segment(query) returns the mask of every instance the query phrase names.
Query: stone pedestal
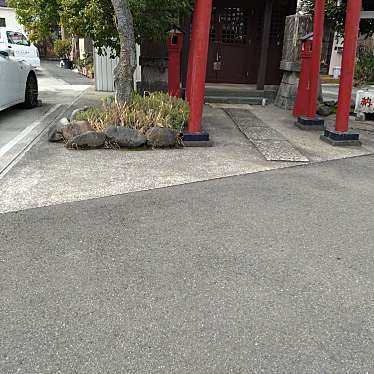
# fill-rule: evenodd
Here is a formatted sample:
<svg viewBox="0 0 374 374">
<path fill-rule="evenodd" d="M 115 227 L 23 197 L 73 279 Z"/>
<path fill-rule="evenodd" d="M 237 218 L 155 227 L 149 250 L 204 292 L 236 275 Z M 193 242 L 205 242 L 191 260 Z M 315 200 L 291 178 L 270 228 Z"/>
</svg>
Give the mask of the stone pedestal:
<svg viewBox="0 0 374 374">
<path fill-rule="evenodd" d="M 286 19 L 285 34 L 284 39 L 282 60 L 280 68 L 283 72 L 282 80 L 275 101 L 275 105 L 286 110 L 292 110 L 294 106 L 299 80 L 300 66 L 301 38 L 313 30 L 312 17 L 298 14 L 289 16 Z"/>
<path fill-rule="evenodd" d="M 275 105 L 288 111 L 293 109 L 296 97 L 298 87 L 299 77 L 299 72 L 295 71 L 284 71 L 281 83 L 279 87 L 275 101 Z"/>
</svg>

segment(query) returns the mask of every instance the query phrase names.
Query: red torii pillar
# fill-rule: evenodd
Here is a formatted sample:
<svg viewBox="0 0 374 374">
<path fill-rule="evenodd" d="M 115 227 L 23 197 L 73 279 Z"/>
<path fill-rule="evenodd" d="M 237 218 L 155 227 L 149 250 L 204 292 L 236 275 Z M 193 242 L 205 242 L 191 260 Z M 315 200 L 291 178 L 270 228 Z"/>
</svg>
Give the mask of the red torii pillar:
<svg viewBox="0 0 374 374">
<path fill-rule="evenodd" d="M 321 59 L 323 39 L 324 30 L 325 8 L 325 0 L 316 0 L 315 4 L 313 24 L 313 35 L 312 56 L 310 76 L 310 84 L 308 97 L 305 97 L 303 101 L 307 102 L 306 108 L 307 108 L 305 115 L 298 117 L 296 125 L 302 129 L 318 129 L 322 130 L 324 127 L 324 120 L 318 117 L 317 118 L 318 96 L 319 85 L 320 79 Z"/>
<path fill-rule="evenodd" d="M 339 92 L 338 107 L 336 118 L 335 130 L 330 129 L 326 129 L 323 135 L 321 135 L 321 139 L 333 145 L 361 145 L 358 133 L 349 132 L 349 117 L 351 106 L 351 102 L 354 74 L 356 59 L 357 46 L 359 31 L 360 19 L 362 7 L 362 0 L 348 0 L 345 27 L 344 44 Z"/>
<path fill-rule="evenodd" d="M 185 144 L 196 145 L 207 143 L 209 142 L 209 134 L 202 132 L 202 118 L 204 102 L 206 74 L 208 57 L 209 37 L 211 21 L 212 5 L 212 0 L 196 0 L 195 5 L 193 19 L 193 24 L 190 47 L 187 82 L 187 100 L 190 106 L 190 109 L 187 132 L 183 134 L 183 139 Z"/>
</svg>

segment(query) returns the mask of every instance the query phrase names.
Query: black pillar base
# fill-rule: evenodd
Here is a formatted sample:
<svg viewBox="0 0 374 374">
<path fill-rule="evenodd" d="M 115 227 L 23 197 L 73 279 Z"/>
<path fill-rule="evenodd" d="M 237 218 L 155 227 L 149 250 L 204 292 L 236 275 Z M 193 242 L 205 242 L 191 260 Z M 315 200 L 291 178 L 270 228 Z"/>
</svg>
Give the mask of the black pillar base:
<svg viewBox="0 0 374 374">
<path fill-rule="evenodd" d="M 333 146 L 361 146 L 362 144 L 360 140 L 359 139 L 359 135 L 358 133 L 346 132 L 338 132 L 334 130 L 328 130 L 326 129 L 320 138 L 325 142 Z"/>
<path fill-rule="evenodd" d="M 212 142 L 210 141 L 209 134 L 206 132 L 193 133 L 185 132 L 182 137 L 183 143 L 185 146 L 190 147 L 208 147 L 212 146 Z"/>
<path fill-rule="evenodd" d="M 324 119 L 317 117 L 313 118 L 303 117 L 298 117 L 296 124 L 297 127 L 303 130 L 312 131 L 323 131 L 325 128 L 325 123 Z"/>
</svg>

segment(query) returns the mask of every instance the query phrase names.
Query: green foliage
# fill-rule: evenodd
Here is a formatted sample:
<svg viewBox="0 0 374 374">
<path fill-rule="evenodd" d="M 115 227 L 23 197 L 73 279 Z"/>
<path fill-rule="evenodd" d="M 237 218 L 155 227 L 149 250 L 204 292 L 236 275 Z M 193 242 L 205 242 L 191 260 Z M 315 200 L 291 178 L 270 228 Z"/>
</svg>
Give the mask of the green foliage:
<svg viewBox="0 0 374 374">
<path fill-rule="evenodd" d="M 364 86 L 370 83 L 374 83 L 374 50 L 371 48 L 363 47 L 359 48 L 357 56 L 357 61 L 355 73 L 355 84 L 358 86 Z"/>
<path fill-rule="evenodd" d="M 76 65 L 81 68 L 85 67 L 89 67 L 93 66 L 94 63 L 92 54 L 88 53 L 89 54 L 85 54 L 83 58 L 79 59 L 76 62 L 75 60 L 75 65 Z"/>
<path fill-rule="evenodd" d="M 62 10 L 60 0 L 8 0 L 7 2 L 8 6 L 15 8 L 17 13 L 18 18 L 22 25 L 24 25 L 29 34 L 29 38 L 33 41 L 40 41 L 54 33 L 60 22 L 60 11 Z"/>
<path fill-rule="evenodd" d="M 39 41 L 55 32 L 58 26 L 62 24 L 67 32 L 82 37 L 91 37 L 97 48 L 109 47 L 118 55 L 119 49 L 118 34 L 114 12 L 111 0 L 9 0 L 9 5 L 15 8 L 20 21 L 30 33 L 31 39 L 35 41 Z M 193 0 L 129 0 L 131 9 L 134 19 L 135 34 L 138 41 L 143 38 L 152 39 L 161 39 L 165 37 L 165 33 L 173 24 L 178 23 L 179 18 L 191 11 Z"/>
<path fill-rule="evenodd" d="M 347 0 L 342 1 L 341 5 L 337 5 L 337 0 L 326 0 L 326 20 L 330 22 L 341 37 L 344 33 L 344 29 L 346 13 Z M 374 20 L 366 19 L 361 21 L 360 26 L 360 33 L 366 35 L 371 36 L 374 32 Z M 314 10 L 315 0 L 302 0 L 300 6 L 300 10 L 308 14 L 313 14 Z"/>
<path fill-rule="evenodd" d="M 180 131 L 188 119 L 189 109 L 187 103 L 183 100 L 172 97 L 165 93 L 157 92 L 146 96 L 142 96 L 138 94 L 134 94 L 130 103 L 122 105 L 117 104 L 108 99 L 104 99 L 101 107 L 93 108 L 88 111 L 77 114 L 77 120 L 87 120 L 97 130 L 102 130 L 112 125 L 123 126 L 138 129 L 144 132 L 153 127 L 173 128 Z"/>
<path fill-rule="evenodd" d="M 54 41 L 54 52 L 59 58 L 63 59 L 68 58 L 72 48 L 72 44 L 70 40 L 64 39 L 66 40 L 59 40 L 59 39 Z"/>
</svg>

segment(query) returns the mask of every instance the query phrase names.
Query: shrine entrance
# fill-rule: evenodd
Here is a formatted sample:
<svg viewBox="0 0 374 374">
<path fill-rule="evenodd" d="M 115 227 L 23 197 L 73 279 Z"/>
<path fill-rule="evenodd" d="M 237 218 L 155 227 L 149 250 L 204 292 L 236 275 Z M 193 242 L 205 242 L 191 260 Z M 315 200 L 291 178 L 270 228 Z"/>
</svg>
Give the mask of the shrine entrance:
<svg viewBox="0 0 374 374">
<path fill-rule="evenodd" d="M 269 85 L 276 85 L 280 83 L 281 73 L 279 67 L 282 53 L 285 19 L 287 15 L 295 13 L 296 5 L 296 0 L 213 0 L 211 27 L 209 39 L 209 48 L 207 72 L 207 83 L 258 84 L 262 48 L 266 49 L 267 57 L 263 64 L 265 83 Z"/>
<path fill-rule="evenodd" d="M 254 5 L 244 0 L 235 0 L 227 6 L 225 1 L 221 0 L 215 2 L 213 6 L 209 50 L 207 80 L 212 83 L 250 83 L 255 81 L 257 74 L 256 68 L 258 61 L 256 49 L 256 37 L 259 21 L 259 12 Z"/>
</svg>

